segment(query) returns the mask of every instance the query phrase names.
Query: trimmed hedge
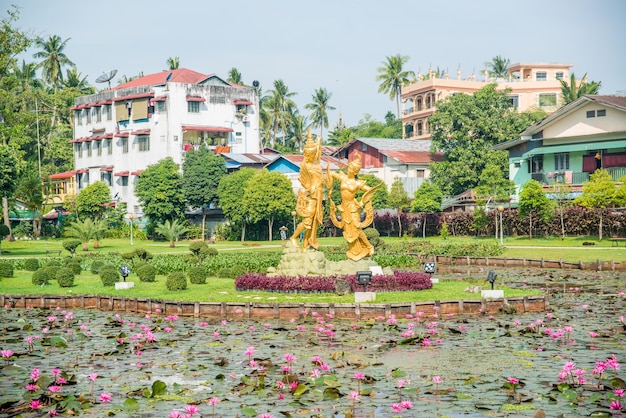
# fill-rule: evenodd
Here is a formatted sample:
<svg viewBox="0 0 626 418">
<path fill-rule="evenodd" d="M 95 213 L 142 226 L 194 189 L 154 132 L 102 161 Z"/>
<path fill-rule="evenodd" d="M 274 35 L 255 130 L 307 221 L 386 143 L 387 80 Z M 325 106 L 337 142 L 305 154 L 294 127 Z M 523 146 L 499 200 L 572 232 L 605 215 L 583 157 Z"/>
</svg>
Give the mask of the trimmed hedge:
<svg viewBox="0 0 626 418">
<path fill-rule="evenodd" d="M 99 260 L 96 260 L 92 262 L 90 270 L 93 274 L 98 274 L 101 267 L 102 267 L 106 264 L 104 262 Z"/>
<path fill-rule="evenodd" d="M 51 279 L 50 270 L 47 268 L 43 268 L 34 272 L 32 277 L 32 281 L 33 285 L 37 285 L 39 286 L 43 285 L 47 285 Z"/>
<path fill-rule="evenodd" d="M 72 287 L 74 284 L 74 273 L 71 268 L 65 267 L 67 268 L 61 268 L 57 271 L 56 275 L 56 279 L 60 287 Z"/>
<path fill-rule="evenodd" d="M 155 282 L 156 278 L 156 268 L 153 266 L 149 264 L 144 264 L 136 270 L 136 273 L 138 277 L 141 282 Z"/>
<path fill-rule="evenodd" d="M 352 291 L 361 291 L 362 286 L 356 282 L 356 276 L 352 275 L 340 277 L 336 276 L 316 276 L 298 277 L 284 276 L 268 277 L 263 274 L 250 273 L 239 277 L 235 280 L 235 288 L 240 291 L 245 290 L 283 292 L 300 292 L 304 293 L 313 292 L 334 293 L 336 279 L 343 279 L 348 281 Z M 380 275 L 372 277 L 372 281 L 367 286 L 368 291 L 378 292 L 389 291 L 414 291 L 432 288 L 432 283 L 428 274 L 421 272 L 395 271 L 393 275 Z"/>
<path fill-rule="evenodd" d="M 40 266 L 40 264 L 39 259 L 35 258 L 29 258 L 25 260 L 24 265 L 24 270 L 31 271 L 35 272 L 35 271 L 39 270 Z"/>
<path fill-rule="evenodd" d="M 99 271 L 100 278 L 104 286 L 114 286 L 116 282 L 119 282 L 120 276 L 118 270 L 115 266 L 110 265 L 106 265 L 101 267 Z"/>
<path fill-rule="evenodd" d="M 187 289 L 187 279 L 184 272 L 180 271 L 175 271 L 168 274 L 166 281 L 166 286 L 168 290 L 173 291 L 183 290 Z"/>
<path fill-rule="evenodd" d="M 8 262 L 0 262 L 0 278 L 12 278 L 14 274 L 14 268 L 12 264 Z"/>
<path fill-rule="evenodd" d="M 207 275 L 206 269 L 203 267 L 196 267 L 189 268 L 188 275 L 190 283 L 197 284 L 204 284 L 206 283 Z"/>
</svg>

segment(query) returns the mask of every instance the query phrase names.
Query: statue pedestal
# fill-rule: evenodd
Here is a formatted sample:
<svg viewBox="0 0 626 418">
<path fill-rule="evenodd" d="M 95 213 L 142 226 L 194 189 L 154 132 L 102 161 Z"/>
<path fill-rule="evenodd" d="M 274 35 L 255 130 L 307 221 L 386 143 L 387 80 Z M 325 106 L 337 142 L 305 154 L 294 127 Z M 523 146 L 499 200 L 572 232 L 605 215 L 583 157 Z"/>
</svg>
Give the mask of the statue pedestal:
<svg viewBox="0 0 626 418">
<path fill-rule="evenodd" d="M 484 299 L 500 299 L 504 298 L 504 291 L 502 290 L 482 290 L 481 293 L 481 297 Z"/>
<path fill-rule="evenodd" d="M 355 303 L 359 303 L 374 302 L 376 298 L 376 292 L 354 292 L 355 299 Z"/>
<path fill-rule="evenodd" d="M 134 282 L 116 282 L 115 285 L 115 289 L 118 290 L 129 289 L 134 287 Z"/>
</svg>

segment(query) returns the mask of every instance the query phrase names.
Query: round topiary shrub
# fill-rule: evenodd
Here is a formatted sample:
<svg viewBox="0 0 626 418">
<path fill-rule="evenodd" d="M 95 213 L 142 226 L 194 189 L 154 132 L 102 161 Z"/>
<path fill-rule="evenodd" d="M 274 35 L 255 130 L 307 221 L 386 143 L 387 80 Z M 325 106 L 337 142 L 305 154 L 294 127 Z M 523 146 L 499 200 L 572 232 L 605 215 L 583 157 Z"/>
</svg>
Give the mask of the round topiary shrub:
<svg viewBox="0 0 626 418">
<path fill-rule="evenodd" d="M 184 290 L 187 288 L 187 279 L 184 272 L 180 271 L 175 271 L 169 273 L 166 280 L 166 285 L 167 289 L 171 291 Z"/>
<path fill-rule="evenodd" d="M 140 282 L 155 282 L 156 278 L 156 269 L 155 267 L 151 265 L 146 263 L 147 264 L 144 264 L 136 270 L 136 273 L 139 278 Z"/>
<path fill-rule="evenodd" d="M 188 275 L 190 283 L 197 284 L 206 284 L 207 272 L 205 268 L 200 266 L 195 266 L 197 267 L 191 267 L 188 272 Z"/>
<path fill-rule="evenodd" d="M 42 268 L 34 272 L 32 277 L 32 281 L 33 285 L 37 285 L 39 286 L 43 285 L 47 285 L 51 279 L 50 272 L 50 270 L 46 268 Z"/>
<path fill-rule="evenodd" d="M 100 268 L 99 273 L 100 278 L 104 286 L 114 286 L 116 282 L 120 282 L 120 276 L 116 266 L 107 265 Z"/>
<path fill-rule="evenodd" d="M 11 263 L 7 262 L 0 262 L 0 278 L 9 278 L 13 277 L 14 271 L 13 265 Z"/>
<path fill-rule="evenodd" d="M 43 268 L 43 270 L 45 270 L 49 278 L 49 280 L 53 280 L 56 279 L 56 275 L 58 271 L 61 267 L 59 266 L 49 265 Z"/>
<path fill-rule="evenodd" d="M 34 272 L 40 269 L 40 264 L 39 259 L 35 258 L 29 258 L 25 260 L 24 265 L 24 270 L 28 271 L 32 271 Z"/>
<path fill-rule="evenodd" d="M 98 260 L 92 262 L 90 271 L 94 274 L 98 274 L 101 267 L 102 267 L 106 264 L 102 261 Z"/>
<path fill-rule="evenodd" d="M 66 264 L 66 268 L 70 269 L 75 275 L 79 275 L 82 271 L 82 268 L 79 262 L 72 262 Z"/>
<path fill-rule="evenodd" d="M 56 275 L 56 279 L 60 287 L 72 287 L 74 284 L 74 273 L 71 268 L 61 268 L 57 271 Z"/>
<path fill-rule="evenodd" d="M 57 260 L 50 260 L 46 265 L 46 267 L 60 267 L 61 265 L 59 261 Z"/>
<path fill-rule="evenodd" d="M 375 249 L 379 249 L 379 247 L 381 247 L 383 243 L 381 239 L 380 240 L 380 235 L 378 231 L 374 228 L 368 228 L 362 231 L 364 232 L 364 233 L 369 242 L 373 245 Z"/>
</svg>

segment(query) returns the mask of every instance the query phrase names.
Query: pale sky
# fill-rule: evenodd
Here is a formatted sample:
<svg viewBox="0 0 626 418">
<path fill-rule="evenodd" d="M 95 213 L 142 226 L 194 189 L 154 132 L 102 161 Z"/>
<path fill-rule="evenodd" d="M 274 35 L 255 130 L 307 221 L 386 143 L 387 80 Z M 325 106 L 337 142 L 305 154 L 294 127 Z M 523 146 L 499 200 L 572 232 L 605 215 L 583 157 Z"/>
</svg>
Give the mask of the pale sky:
<svg viewBox="0 0 626 418">
<path fill-rule="evenodd" d="M 147 0 L 2 0 L 2 16 L 12 2 L 20 8 L 18 27 L 32 35 L 47 37 L 55 34 L 68 41 L 65 52 L 91 84 L 104 89 L 94 81 L 103 72 L 118 69 L 115 82 L 123 75 L 149 74 L 167 69 L 166 59 L 179 56 L 181 67 L 226 78 L 231 67 L 239 69 L 246 84 L 258 79 L 265 92 L 272 88 L 273 80 L 282 79 L 292 92 L 302 114 L 309 115 L 304 105 L 310 102 L 315 89 L 324 87 L 333 95 L 329 103 L 337 109 L 329 113 L 330 129 L 336 124 L 340 110 L 347 126 L 357 125 L 366 113 L 382 122 L 387 111 L 396 112 L 395 102 L 378 91 L 377 70 L 389 56 L 399 54 L 410 57 L 404 69 L 426 73 L 429 67 L 447 69 L 452 79 L 460 65 L 463 79 L 475 70 L 480 81 L 486 63 L 498 54 L 515 62 L 550 62 L 569 63 L 578 78 L 587 72 L 589 80 L 602 82 L 601 94 L 626 94 L 626 0 L 528 0 L 524 1 L 478 0 L 319 0 L 306 2 L 294 0 L 239 0 L 235 1 L 181 0 L 177 1 Z M 31 62 L 33 50 L 19 57 Z"/>
</svg>

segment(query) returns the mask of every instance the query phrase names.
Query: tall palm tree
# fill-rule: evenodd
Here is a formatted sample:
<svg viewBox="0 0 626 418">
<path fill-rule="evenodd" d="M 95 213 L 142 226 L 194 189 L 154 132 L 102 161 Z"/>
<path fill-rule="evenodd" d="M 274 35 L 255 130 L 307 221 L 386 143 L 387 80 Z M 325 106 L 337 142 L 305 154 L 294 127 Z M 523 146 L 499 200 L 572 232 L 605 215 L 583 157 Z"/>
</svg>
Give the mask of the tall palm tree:
<svg viewBox="0 0 626 418">
<path fill-rule="evenodd" d="M 76 89 L 81 95 L 87 95 L 95 93 L 95 88 L 89 84 L 87 80 L 87 76 L 82 77 L 82 73 L 78 72 L 77 67 L 73 67 L 67 70 L 66 74 L 66 78 L 63 83 L 64 87 L 72 88 Z"/>
<path fill-rule="evenodd" d="M 296 145 L 299 152 L 303 151 L 302 145 L 308 128 L 308 124 L 307 117 L 296 112 L 293 117 L 291 128 L 292 128 L 290 135 L 294 142 L 294 149 Z"/>
<path fill-rule="evenodd" d="M 568 83 L 560 78 L 559 81 L 561 85 L 564 104 L 569 103 L 585 95 L 589 95 L 598 94 L 599 90 L 601 86 L 601 82 L 594 82 L 596 81 L 587 82 L 587 72 L 584 75 L 577 86 L 575 74 L 573 72 L 570 76 L 570 82 Z"/>
<path fill-rule="evenodd" d="M 42 50 L 33 54 L 33 57 L 42 60 L 37 64 L 42 70 L 42 75 L 44 79 L 49 85 L 53 87 L 55 92 L 62 85 L 63 77 L 63 67 L 68 66 L 74 66 L 74 64 L 63 52 L 70 38 L 63 40 L 57 35 L 52 35 L 46 40 L 40 37 L 35 40 L 35 45 Z"/>
<path fill-rule="evenodd" d="M 510 65 L 510 59 L 506 59 L 498 54 L 497 56 L 493 57 L 491 62 L 486 62 L 485 64 L 488 69 L 490 77 L 500 78 L 504 78 L 508 77 L 509 71 L 508 73 L 508 68 Z"/>
<path fill-rule="evenodd" d="M 228 74 L 227 81 L 234 84 L 243 85 L 242 76 L 240 72 L 234 67 L 232 67 L 229 72 Z"/>
<path fill-rule="evenodd" d="M 377 69 L 378 73 L 375 80 L 382 81 L 377 92 L 387 94 L 392 101 L 395 97 L 397 108 L 397 116 L 400 120 L 400 99 L 402 86 L 415 81 L 415 73 L 412 71 L 407 71 L 403 70 L 403 65 L 409 60 L 408 56 L 398 55 L 386 57 L 386 61 Z"/>
<path fill-rule="evenodd" d="M 169 241 L 169 247 L 175 247 L 175 242 L 183 235 L 189 230 L 185 227 L 183 223 L 178 220 L 167 220 L 163 223 L 158 223 L 155 229 L 155 233 L 159 234 Z"/>
<path fill-rule="evenodd" d="M 18 93 L 22 93 L 31 90 L 36 90 L 44 88 L 44 83 L 37 76 L 37 64 L 33 62 L 27 64 L 24 59 L 20 67 L 15 68 L 14 73 L 15 77 L 18 81 L 19 85 L 15 88 L 19 89 Z"/>
<path fill-rule="evenodd" d="M 325 88 L 317 88 L 312 96 L 313 102 L 305 105 L 305 108 L 311 110 L 312 112 L 310 116 L 311 120 L 311 125 L 314 127 L 320 127 L 320 138 L 323 138 L 323 127 L 328 128 L 328 111 L 335 110 L 335 107 L 329 105 L 329 101 L 332 96 Z"/>
<path fill-rule="evenodd" d="M 166 62 L 169 68 L 169 70 L 174 70 L 179 68 L 180 62 L 179 57 L 169 57 Z"/>
<path fill-rule="evenodd" d="M 272 117 L 273 133 L 272 145 L 274 147 L 279 127 L 281 128 L 283 135 L 283 146 L 285 142 L 285 137 L 288 131 L 287 125 L 290 121 L 293 109 L 297 107 L 292 97 L 298 93 L 288 91 L 290 90 L 281 79 L 274 81 L 274 89 L 268 91 L 268 97 L 265 102 L 266 105 Z"/>
</svg>

